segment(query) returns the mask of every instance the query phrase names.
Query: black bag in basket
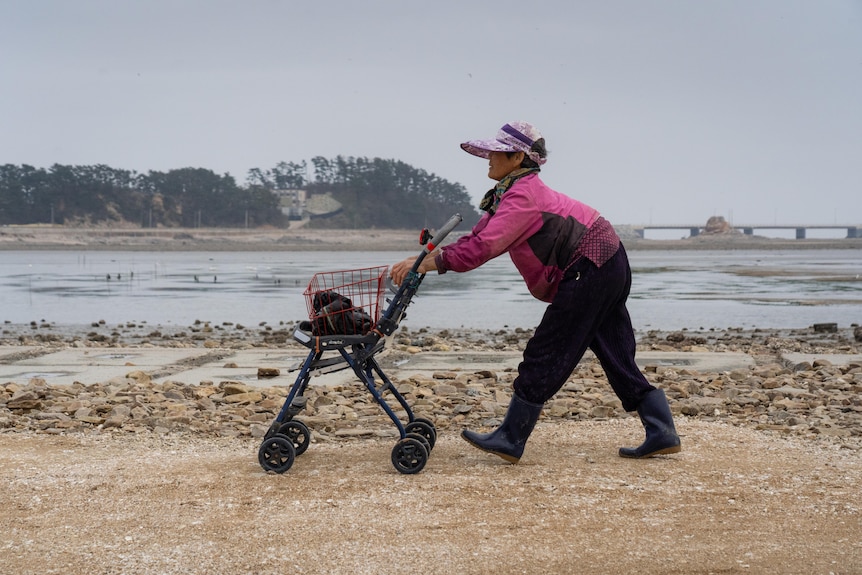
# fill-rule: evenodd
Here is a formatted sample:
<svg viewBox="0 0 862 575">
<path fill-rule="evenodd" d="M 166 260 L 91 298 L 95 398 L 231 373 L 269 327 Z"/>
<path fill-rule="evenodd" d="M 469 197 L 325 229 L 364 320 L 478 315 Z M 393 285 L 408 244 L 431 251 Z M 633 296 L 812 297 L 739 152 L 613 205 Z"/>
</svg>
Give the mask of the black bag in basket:
<svg viewBox="0 0 862 575">
<path fill-rule="evenodd" d="M 334 291 L 325 291 L 314 295 L 312 305 L 315 317 L 311 323 L 311 330 L 314 335 L 362 335 L 368 332 L 373 326 L 373 318 L 360 307 L 354 308 L 350 299 Z"/>
</svg>

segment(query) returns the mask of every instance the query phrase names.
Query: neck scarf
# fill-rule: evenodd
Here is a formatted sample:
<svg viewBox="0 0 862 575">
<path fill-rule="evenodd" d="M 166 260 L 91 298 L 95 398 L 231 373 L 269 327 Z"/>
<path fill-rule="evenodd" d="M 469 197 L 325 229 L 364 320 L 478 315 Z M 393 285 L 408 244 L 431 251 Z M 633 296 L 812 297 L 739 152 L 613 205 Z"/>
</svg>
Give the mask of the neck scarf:
<svg viewBox="0 0 862 575">
<path fill-rule="evenodd" d="M 537 168 L 520 168 L 513 171 L 499 181 L 497 185 L 486 193 L 481 201 L 479 206 L 481 210 L 485 211 L 492 215 L 495 213 L 503 195 L 517 180 L 532 173 L 537 173 L 541 170 Z"/>
</svg>

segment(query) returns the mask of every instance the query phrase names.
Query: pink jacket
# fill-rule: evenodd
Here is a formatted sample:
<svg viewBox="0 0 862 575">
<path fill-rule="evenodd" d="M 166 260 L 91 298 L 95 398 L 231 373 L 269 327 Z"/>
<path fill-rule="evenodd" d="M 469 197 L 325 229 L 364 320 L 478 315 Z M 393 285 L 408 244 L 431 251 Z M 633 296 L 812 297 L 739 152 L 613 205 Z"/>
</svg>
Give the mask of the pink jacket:
<svg viewBox="0 0 862 575">
<path fill-rule="evenodd" d="M 495 214 L 486 213 L 467 235 L 441 249 L 435 260 L 439 273 L 451 270 L 457 272 L 469 271 L 502 254 L 508 252 L 514 264 L 524 279 L 532 295 L 542 301 L 551 302 L 566 268 L 574 259 L 577 248 L 584 235 L 599 218 L 599 212 L 589 206 L 553 190 L 543 183 L 536 173 L 518 179 L 503 195 Z"/>
</svg>

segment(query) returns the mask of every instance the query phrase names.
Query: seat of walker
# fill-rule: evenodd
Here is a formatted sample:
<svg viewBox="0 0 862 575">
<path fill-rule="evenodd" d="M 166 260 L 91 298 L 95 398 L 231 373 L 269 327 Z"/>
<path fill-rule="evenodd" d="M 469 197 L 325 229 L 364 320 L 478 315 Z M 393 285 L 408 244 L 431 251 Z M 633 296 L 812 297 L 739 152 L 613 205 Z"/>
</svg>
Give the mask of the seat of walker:
<svg viewBox="0 0 862 575">
<path fill-rule="evenodd" d="M 377 333 L 371 332 L 363 335 L 347 334 L 317 335 L 312 332 L 310 322 L 301 322 L 295 329 L 293 333 L 293 339 L 309 349 L 338 349 L 363 344 L 375 344 L 383 341 Z"/>
</svg>

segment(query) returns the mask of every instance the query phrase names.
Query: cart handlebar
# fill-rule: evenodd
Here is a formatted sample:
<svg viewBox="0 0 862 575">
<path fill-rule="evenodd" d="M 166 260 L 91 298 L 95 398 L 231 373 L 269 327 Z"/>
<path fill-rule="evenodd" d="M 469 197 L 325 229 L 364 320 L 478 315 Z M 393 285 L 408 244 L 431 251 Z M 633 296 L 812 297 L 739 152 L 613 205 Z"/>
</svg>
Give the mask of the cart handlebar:
<svg viewBox="0 0 862 575">
<path fill-rule="evenodd" d="M 430 254 L 463 219 L 461 215 L 456 213 L 436 232 L 431 240 L 427 241 L 422 251 L 416 259 L 407 277 L 395 291 L 394 297 L 378 322 L 375 331 L 387 336 L 393 333 L 423 279 L 424 275 L 417 272 L 418 268 L 425 257 Z M 387 277 L 388 285 L 392 288 L 391 280 Z"/>
<path fill-rule="evenodd" d="M 435 249 L 445 238 L 452 230 L 460 224 L 463 218 L 459 213 L 456 213 L 446 222 L 426 244 L 423 251 L 426 255 Z"/>
</svg>

